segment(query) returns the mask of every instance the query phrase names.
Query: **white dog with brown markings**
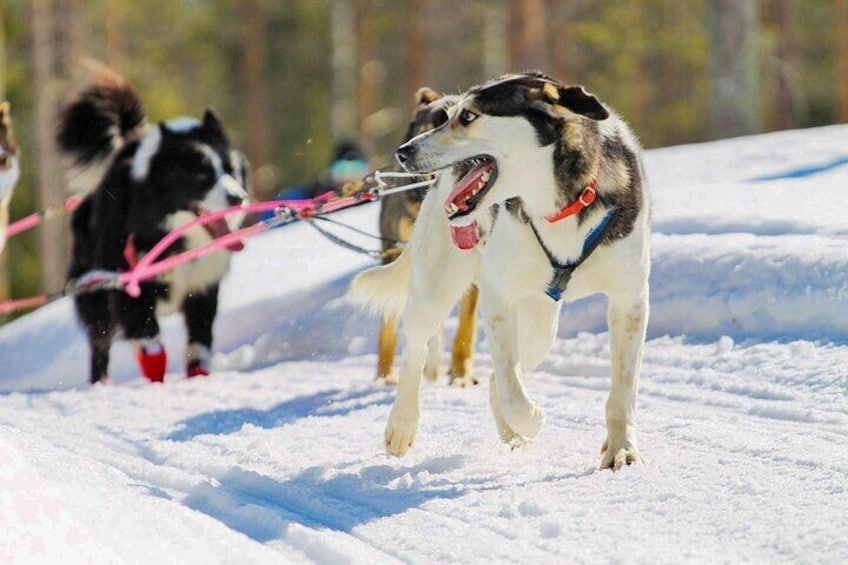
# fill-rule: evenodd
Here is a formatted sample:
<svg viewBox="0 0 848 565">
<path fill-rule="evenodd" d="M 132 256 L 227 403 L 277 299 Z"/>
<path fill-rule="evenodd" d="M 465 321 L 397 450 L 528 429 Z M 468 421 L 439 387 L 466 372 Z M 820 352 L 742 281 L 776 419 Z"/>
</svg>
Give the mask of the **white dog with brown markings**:
<svg viewBox="0 0 848 565">
<path fill-rule="evenodd" d="M 606 405 L 606 430 L 601 467 L 616 469 L 642 460 L 636 443 L 636 408 L 637 386 L 649 312 L 649 208 L 639 144 L 623 120 L 581 87 L 568 87 L 538 72 L 507 76 L 473 88 L 464 95 L 443 125 L 412 139 L 397 149 L 397 158 L 409 172 L 441 171 L 443 180 L 425 198 L 410 244 L 396 262 L 364 272 L 353 282 L 352 297 L 386 311 L 401 311 L 406 345 L 396 396 L 385 432 L 387 450 L 400 456 L 414 444 L 420 416 L 420 387 L 427 342 L 462 292 L 475 280 L 480 289 L 480 304 L 494 366 L 490 387 L 490 403 L 501 438 L 507 442 L 537 437 L 545 418 L 543 409 L 527 394 L 523 377 L 544 359 L 555 339 L 562 303 L 601 292 L 607 296 L 612 376 L 611 389 Z"/>
</svg>

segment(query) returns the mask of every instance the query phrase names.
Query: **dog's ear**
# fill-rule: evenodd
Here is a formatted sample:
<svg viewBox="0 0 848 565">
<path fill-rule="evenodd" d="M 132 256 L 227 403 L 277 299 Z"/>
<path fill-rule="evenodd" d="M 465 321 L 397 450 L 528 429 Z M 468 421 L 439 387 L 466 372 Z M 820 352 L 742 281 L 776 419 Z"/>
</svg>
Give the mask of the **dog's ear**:
<svg viewBox="0 0 848 565">
<path fill-rule="evenodd" d="M 210 134 L 224 137 L 223 125 L 216 112 L 211 107 L 207 107 L 204 113 L 202 126 L 204 131 Z"/>
<path fill-rule="evenodd" d="M 575 113 L 585 116 L 591 119 L 600 121 L 609 118 L 609 112 L 595 96 L 589 93 L 581 86 L 562 87 L 558 88 L 551 84 L 544 87 L 543 91 L 549 99 L 556 98 L 552 103 L 560 105 Z"/>
<path fill-rule="evenodd" d="M 437 100 L 443 96 L 442 94 L 428 87 L 422 87 L 417 90 L 415 94 L 415 101 L 417 107 L 425 106 L 436 100 Z"/>
<path fill-rule="evenodd" d="M 10 110 L 10 103 L 7 101 L 3 101 L 0 105 L 0 121 L 3 125 L 7 124 L 9 120 Z"/>
</svg>

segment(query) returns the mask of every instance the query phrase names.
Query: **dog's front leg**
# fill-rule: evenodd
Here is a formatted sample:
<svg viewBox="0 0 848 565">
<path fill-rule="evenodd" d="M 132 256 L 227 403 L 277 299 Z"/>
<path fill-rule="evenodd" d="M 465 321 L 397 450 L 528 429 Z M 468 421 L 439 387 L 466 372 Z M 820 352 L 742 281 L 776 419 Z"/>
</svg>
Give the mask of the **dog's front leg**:
<svg viewBox="0 0 848 565">
<path fill-rule="evenodd" d="M 485 284 L 480 287 L 482 309 L 490 348 L 494 366 L 498 405 L 492 396 L 492 407 L 499 433 L 506 442 L 513 439 L 506 428 L 521 436 L 531 439 L 537 436 L 545 419 L 544 411 L 529 398 L 524 388 L 522 376 L 522 366 L 520 358 L 514 305 L 503 300 Z"/>
<path fill-rule="evenodd" d="M 385 432 L 385 440 L 387 449 L 391 454 L 399 456 L 404 454 L 412 445 L 416 437 L 420 415 L 420 389 L 423 371 L 428 352 L 428 341 L 437 333 L 440 323 L 450 306 L 444 306 L 424 299 L 413 290 L 413 299 L 408 302 L 403 314 L 403 330 L 405 343 L 395 400 L 390 413 Z"/>
<path fill-rule="evenodd" d="M 616 470 L 623 466 L 643 461 L 636 446 L 636 403 L 638 380 L 649 312 L 647 289 L 643 296 L 635 300 L 619 301 L 610 296 L 608 311 L 612 373 L 611 389 L 606 405 L 607 438 L 602 448 L 603 457 L 601 467 Z"/>
<path fill-rule="evenodd" d="M 426 359 L 430 348 L 428 344 L 440 330 L 440 325 L 461 293 L 467 286 L 473 274 L 473 262 L 442 262 L 443 267 L 439 274 L 443 276 L 442 281 L 429 278 L 435 271 L 431 269 L 422 269 L 410 285 L 410 293 L 402 318 L 405 344 L 397 392 L 385 433 L 385 439 L 388 451 L 395 455 L 402 455 L 413 445 L 417 431 L 420 412 L 420 387 Z"/>
<path fill-rule="evenodd" d="M 405 347 L 395 400 L 390 413 L 385 432 L 385 439 L 387 450 L 393 455 L 399 456 L 405 454 L 411 447 L 416 437 L 420 415 L 420 388 L 426 352 L 426 339 L 415 344 L 409 344 Z"/>
<path fill-rule="evenodd" d="M 424 369 L 424 374 L 428 381 L 432 382 L 436 382 L 442 366 L 442 357 L 444 349 L 444 333 L 441 323 L 436 331 L 427 343 L 427 351 Z"/>
</svg>

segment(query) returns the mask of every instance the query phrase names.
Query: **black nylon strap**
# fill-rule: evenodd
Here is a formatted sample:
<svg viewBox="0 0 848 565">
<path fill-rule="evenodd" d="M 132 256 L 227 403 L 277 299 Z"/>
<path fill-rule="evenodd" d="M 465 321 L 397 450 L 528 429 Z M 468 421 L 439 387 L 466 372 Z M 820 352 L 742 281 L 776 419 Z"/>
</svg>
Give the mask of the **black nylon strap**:
<svg viewBox="0 0 848 565">
<path fill-rule="evenodd" d="M 598 226 L 594 228 L 585 242 L 581 255 L 575 262 L 560 263 L 545 244 L 537 230 L 531 218 L 527 219 L 537 241 L 547 257 L 554 273 L 545 290 L 545 294 L 558 303 L 562 299 L 562 295 L 571 279 L 574 271 L 590 256 L 605 239 L 618 214 L 618 209 L 612 209 Z"/>
</svg>

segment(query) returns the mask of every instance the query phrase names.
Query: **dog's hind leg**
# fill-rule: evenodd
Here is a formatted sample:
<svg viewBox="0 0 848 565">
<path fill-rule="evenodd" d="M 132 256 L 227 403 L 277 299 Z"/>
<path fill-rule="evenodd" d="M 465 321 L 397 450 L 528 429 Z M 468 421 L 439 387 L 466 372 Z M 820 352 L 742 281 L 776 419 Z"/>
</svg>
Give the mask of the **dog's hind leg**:
<svg viewBox="0 0 848 565">
<path fill-rule="evenodd" d="M 509 429 L 526 438 L 531 439 L 537 436 L 545 419 L 544 411 L 529 398 L 524 387 L 522 376 L 522 367 L 519 351 L 519 341 L 516 332 L 515 305 L 502 300 L 484 284 L 481 288 L 481 302 L 484 306 L 483 315 L 497 382 L 497 394 L 500 406 L 500 415 L 495 411 L 496 422 L 501 415 Z M 493 405 L 493 410 L 498 406 Z"/>
<path fill-rule="evenodd" d="M 450 385 L 463 386 L 471 386 L 476 385 L 478 381 L 473 374 L 473 355 L 476 338 L 476 328 L 477 308 L 479 293 L 476 285 L 471 285 L 464 294 L 459 307 L 459 322 L 456 334 L 452 345 L 450 376 Z"/>
<path fill-rule="evenodd" d="M 115 326 L 109 307 L 108 291 L 98 291 L 76 295 L 75 302 L 76 309 L 86 331 L 91 350 L 90 379 L 91 384 L 107 381 L 110 352 Z"/>
<path fill-rule="evenodd" d="M 189 293 L 185 298 L 182 305 L 188 336 L 188 346 L 186 352 L 186 373 L 189 378 L 202 375 L 209 375 L 210 371 L 211 354 L 213 337 L 213 326 L 217 311 L 219 284 L 213 284 L 202 291 Z"/>
<path fill-rule="evenodd" d="M 155 310 L 157 298 L 154 286 L 150 284 L 142 284 L 140 297 L 133 298 L 123 293 L 117 294 L 117 315 L 120 323 L 124 330 L 125 337 L 134 344 L 136 351 L 136 358 L 142 373 L 147 379 L 153 382 L 163 382 L 167 361 L 167 357 L 165 349 L 159 338 L 160 332 Z"/>
<path fill-rule="evenodd" d="M 427 352 L 424 367 L 424 374 L 428 381 L 435 382 L 437 379 L 442 366 L 442 356 L 444 349 L 444 333 L 441 323 L 436 331 L 427 342 Z"/>
<path fill-rule="evenodd" d="M 637 449 L 635 434 L 636 422 L 636 402 L 638 379 L 645 339 L 649 308 L 646 289 L 644 295 L 635 300 L 620 301 L 611 296 L 609 301 L 608 312 L 612 374 L 611 390 L 606 405 L 607 438 L 602 448 L 603 457 L 601 467 L 616 470 L 623 466 L 643 461 Z"/>
<path fill-rule="evenodd" d="M 378 340 L 378 360 L 376 381 L 388 384 L 398 384 L 393 372 L 393 363 L 398 339 L 397 326 L 397 315 L 388 315 L 383 317 Z M 441 355 L 443 348 L 443 338 L 440 329 L 427 342 L 427 354 L 424 369 L 424 373 L 429 381 L 433 381 L 437 379 L 441 364 Z"/>
<path fill-rule="evenodd" d="M 394 359 L 398 337 L 398 324 L 397 315 L 391 314 L 383 316 L 378 341 L 378 359 L 376 380 L 388 384 L 395 384 L 397 381 L 393 373 L 393 369 Z"/>
</svg>

